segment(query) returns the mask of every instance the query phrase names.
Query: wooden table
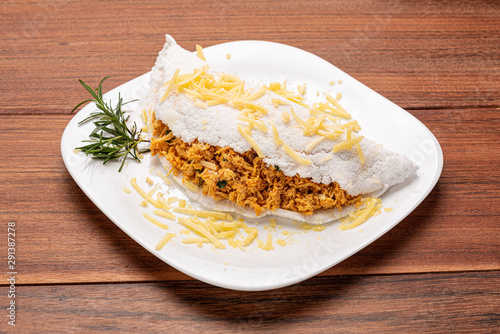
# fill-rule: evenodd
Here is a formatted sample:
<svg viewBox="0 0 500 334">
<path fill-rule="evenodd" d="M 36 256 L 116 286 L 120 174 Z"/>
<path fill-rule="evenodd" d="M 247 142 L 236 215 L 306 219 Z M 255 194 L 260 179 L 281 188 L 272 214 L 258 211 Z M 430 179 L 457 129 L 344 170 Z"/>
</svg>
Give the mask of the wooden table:
<svg viewBox="0 0 500 334">
<path fill-rule="evenodd" d="M 0 214 L 3 233 L 1 247 L 0 332 L 36 333 L 101 332 L 235 332 L 239 331 L 314 332 L 498 332 L 500 320 L 499 278 L 500 186 L 500 2 L 492 1 L 236 1 L 29 1 L 17 0 L 1 2 L 0 67 L 1 71 L 0 100 Z M 104 75 L 112 76 L 104 87 L 108 90 L 150 70 L 164 41 L 165 32 L 174 36 L 182 47 L 193 50 L 195 43 L 208 46 L 228 41 L 250 39 L 267 40 L 288 44 L 317 54 L 412 113 L 434 133 L 443 148 L 445 163 L 441 179 L 425 201 L 394 229 L 362 251 L 320 275 L 294 286 L 267 292 L 237 292 L 214 287 L 185 276 L 155 257 L 122 232 L 85 196 L 69 175 L 60 156 L 60 139 L 74 105 L 87 97 L 76 79 L 95 84 Z M 16 327 L 7 325 L 7 222 L 16 223 Z"/>
</svg>

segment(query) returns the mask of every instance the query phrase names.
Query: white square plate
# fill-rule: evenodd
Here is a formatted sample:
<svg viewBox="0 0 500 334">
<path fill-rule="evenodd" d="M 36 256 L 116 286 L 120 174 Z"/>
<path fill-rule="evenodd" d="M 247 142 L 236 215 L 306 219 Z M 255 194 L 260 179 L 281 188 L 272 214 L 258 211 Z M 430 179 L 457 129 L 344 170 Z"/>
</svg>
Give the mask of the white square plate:
<svg viewBox="0 0 500 334">
<path fill-rule="evenodd" d="M 102 161 L 94 160 L 74 151 L 88 135 L 94 126 L 91 122 L 79 126 L 78 122 L 87 117 L 96 108 L 92 102 L 75 115 L 66 128 L 61 141 L 62 156 L 68 170 L 77 183 L 92 201 L 121 229 L 150 252 L 173 267 L 197 279 L 224 288 L 255 291 L 279 288 L 305 280 L 333 266 L 357 252 L 380 237 L 411 213 L 424 199 L 436 184 L 442 170 L 443 156 L 438 142 L 431 132 L 412 115 L 324 60 L 303 50 L 281 44 L 258 41 L 238 41 L 218 45 L 203 49 L 207 60 L 213 67 L 236 74 L 248 81 L 259 83 L 288 80 L 288 87 L 294 88 L 298 85 L 307 84 L 306 100 L 313 102 L 325 96 L 316 96 L 317 91 L 333 94 L 342 93 L 341 103 L 361 125 L 363 135 L 382 144 L 389 149 L 409 157 L 420 166 L 416 177 L 391 189 L 382 196 L 384 207 L 393 207 L 392 212 L 384 212 L 352 230 L 342 231 L 337 229 L 339 223 L 328 224 L 326 230 L 319 232 L 303 231 L 289 221 L 277 220 L 283 228 L 276 228 L 273 232 L 273 241 L 280 237 L 290 243 L 283 247 L 275 244 L 275 250 L 265 251 L 257 248 L 255 242 L 244 251 L 227 246 L 225 250 L 215 250 L 207 244 L 202 248 L 182 243 L 181 239 L 187 237 L 179 232 L 185 228 L 176 223 L 164 221 L 170 226 L 168 232 L 176 233 L 177 237 L 173 239 L 159 252 L 154 248 L 166 231 L 154 225 L 143 217 L 144 212 L 151 214 L 153 209 L 140 207 L 141 197 L 135 192 L 128 194 L 123 191 L 123 187 L 131 188 L 130 179 L 135 176 L 143 188 L 149 188 L 144 179 L 148 176 L 168 195 L 187 199 L 186 194 L 175 185 L 167 186 L 153 171 L 162 169 L 157 159 L 146 155 L 141 163 L 128 161 L 122 172 L 118 173 L 119 162 L 112 162 L 102 165 Z M 115 105 L 120 94 L 125 101 L 144 98 L 148 90 L 149 77 L 147 73 L 108 92 L 104 97 Z M 139 126 L 143 126 L 140 116 L 144 100 L 128 104 L 125 108 Z M 256 226 L 259 230 L 259 237 L 264 240 L 269 230 L 265 225 L 269 223 L 266 217 Z M 296 233 L 286 237 L 281 234 L 284 230 Z M 249 225 L 260 220 L 245 219 Z M 196 208 L 201 207 L 195 203 L 190 203 Z M 329 85 L 333 79 L 336 83 Z"/>
</svg>

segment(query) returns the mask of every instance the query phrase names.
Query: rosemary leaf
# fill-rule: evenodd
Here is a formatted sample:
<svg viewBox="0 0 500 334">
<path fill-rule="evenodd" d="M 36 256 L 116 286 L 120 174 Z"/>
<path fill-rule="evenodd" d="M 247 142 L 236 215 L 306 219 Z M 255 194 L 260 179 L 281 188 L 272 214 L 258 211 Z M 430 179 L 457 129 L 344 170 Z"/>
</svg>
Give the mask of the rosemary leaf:
<svg viewBox="0 0 500 334">
<path fill-rule="evenodd" d="M 89 135 L 89 140 L 83 140 L 87 145 L 76 147 L 88 156 L 92 156 L 92 158 L 103 160 L 103 164 L 111 160 L 122 160 L 118 171 L 121 171 L 127 158 L 132 158 L 140 163 L 139 154 L 149 152 L 149 147 L 145 148 L 139 148 L 139 144 L 150 141 L 141 138 L 141 130 L 138 130 L 135 121 L 129 128 L 126 123 L 130 117 L 124 115 L 122 108 L 124 105 L 133 101 L 126 102 L 119 96 L 117 105 L 113 107 L 110 102 L 106 103 L 103 98 L 102 91 L 102 84 L 108 77 L 104 77 L 99 83 L 97 88 L 93 89 L 81 80 L 79 80 L 80 84 L 87 90 L 92 97 L 78 104 L 71 112 L 73 112 L 87 102 L 94 102 L 98 110 L 92 113 L 78 124 L 82 124 L 92 120 L 95 127 Z"/>
</svg>

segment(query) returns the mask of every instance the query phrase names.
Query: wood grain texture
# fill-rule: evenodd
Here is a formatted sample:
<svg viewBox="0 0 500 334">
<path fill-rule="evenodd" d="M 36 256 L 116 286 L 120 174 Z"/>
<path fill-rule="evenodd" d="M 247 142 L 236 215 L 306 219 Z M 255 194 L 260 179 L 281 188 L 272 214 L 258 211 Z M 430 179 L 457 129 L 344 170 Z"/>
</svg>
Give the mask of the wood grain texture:
<svg viewBox="0 0 500 334">
<path fill-rule="evenodd" d="M 179 0 L 165 1 L 9 0 L 0 2 L 0 214 L 1 223 L 12 220 L 17 223 L 17 328 L 7 328 L 5 313 L 8 297 L 0 297 L 0 333 L 193 332 L 387 333 L 500 332 L 500 306 L 498 293 L 500 284 L 500 136 L 500 1 L 490 0 L 373 0 L 207 1 Z M 93 85 L 105 75 L 113 76 L 105 85 L 106 91 L 149 71 L 164 42 L 164 33 L 172 34 L 182 46 L 193 51 L 195 43 L 207 46 L 234 40 L 268 40 L 300 47 L 323 58 L 411 112 L 435 134 L 443 149 L 445 162 L 442 177 L 425 201 L 407 218 L 373 244 L 333 268 L 300 284 L 274 291 L 251 293 L 225 290 L 201 283 L 175 270 L 142 248 L 101 213 L 72 180 L 60 157 L 60 140 L 73 105 L 88 97 L 77 81 L 78 77 Z M 6 274 L 6 243 L 0 243 L 0 269 Z M 6 279 L 0 282 L 0 295 L 6 295 Z"/>
<path fill-rule="evenodd" d="M 10 138 L 20 138 L 17 144 L 2 147 L 0 165 L 0 214 L 7 219 L 18 222 L 19 261 L 24 265 L 18 281 L 24 284 L 44 283 L 157 281 L 188 278 L 152 255 L 131 239 L 102 214 L 78 187 L 65 168 L 59 150 L 61 135 L 71 115 L 50 115 L 46 116 L 0 116 L 0 142 L 8 142 Z M 426 200 L 407 218 L 383 237 L 359 253 L 327 271 L 323 275 L 382 274 L 487 270 L 500 269 L 499 245 L 500 223 L 500 208 L 498 204 L 500 196 L 500 156 L 496 154 L 500 113 L 493 109 L 466 109 L 462 110 L 415 110 L 411 112 L 434 132 L 444 151 L 445 165 L 441 179 Z"/>
<path fill-rule="evenodd" d="M 50 333 L 99 333 L 104 331 L 114 333 L 134 332 L 151 333 L 165 332 L 170 333 L 227 333 L 244 332 L 309 333 L 313 332 L 372 333 L 402 332 L 407 333 L 492 333 L 499 330 L 499 320 L 498 289 L 500 278 L 497 273 L 486 272 L 482 273 L 428 274 L 418 275 L 319 277 L 291 287 L 268 292 L 255 293 L 230 291 L 205 285 L 200 282 L 171 281 L 165 283 L 68 285 L 19 287 L 19 297 L 22 301 L 19 311 L 18 327 L 26 332 L 38 332 L 40 324 Z"/>
<path fill-rule="evenodd" d="M 93 83 L 110 74 L 109 87 L 114 87 L 149 71 L 164 42 L 164 33 L 172 34 L 183 47 L 193 50 L 195 43 L 207 46 L 229 41 L 249 39 L 274 41 L 302 48 L 320 56 L 405 108 L 499 106 L 500 76 L 500 5 L 498 1 L 444 1 L 437 5 L 431 1 L 265 1 L 200 1 L 190 0 L 162 1 L 140 1 L 52 1 L 48 2 L 10 1 L 1 3 L 0 67 L 2 75 L 0 114 L 65 113 L 85 97 L 77 78 Z"/>
</svg>

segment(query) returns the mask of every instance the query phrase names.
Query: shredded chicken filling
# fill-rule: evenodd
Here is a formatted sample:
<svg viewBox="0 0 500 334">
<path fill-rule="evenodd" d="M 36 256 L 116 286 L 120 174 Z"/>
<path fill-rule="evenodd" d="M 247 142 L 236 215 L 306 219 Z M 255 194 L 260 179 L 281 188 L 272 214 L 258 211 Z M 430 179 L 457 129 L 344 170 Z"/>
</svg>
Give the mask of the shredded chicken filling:
<svg viewBox="0 0 500 334">
<path fill-rule="evenodd" d="M 223 148 L 202 143 L 196 140 L 191 143 L 187 143 L 173 136 L 167 125 L 153 117 L 153 138 L 150 149 L 153 155 L 165 156 L 172 166 L 175 176 L 182 172 L 183 180 L 196 185 L 203 193 L 217 200 L 229 200 L 243 207 L 252 208 L 259 216 L 265 209 L 274 210 L 279 208 L 293 211 L 308 215 L 312 214 L 315 210 L 336 208 L 340 210 L 343 206 L 360 203 L 361 196 L 351 196 L 336 183 L 324 184 L 312 182 L 310 178 L 302 178 L 298 175 L 291 177 L 286 175 L 276 166 L 267 166 L 253 149 L 241 154 L 228 147 Z"/>
</svg>

